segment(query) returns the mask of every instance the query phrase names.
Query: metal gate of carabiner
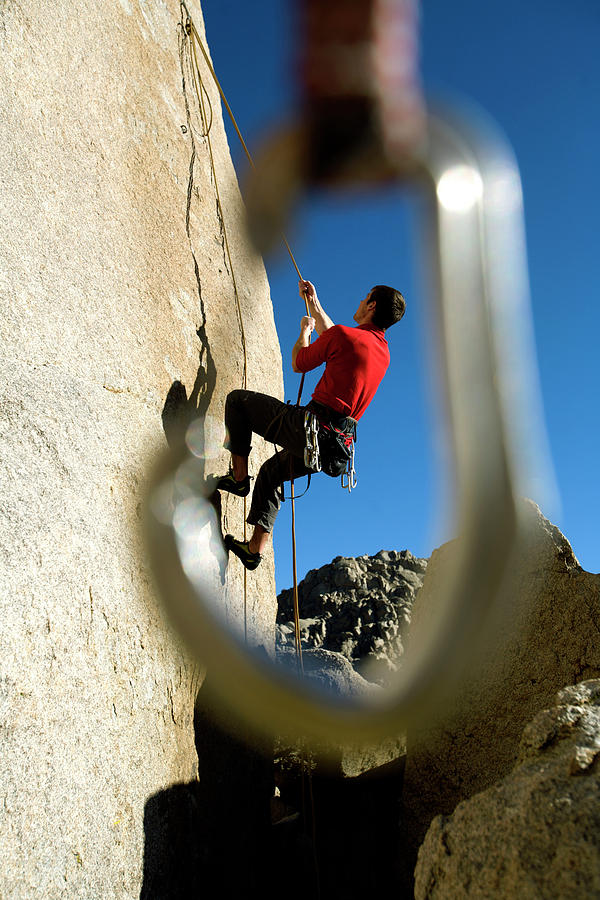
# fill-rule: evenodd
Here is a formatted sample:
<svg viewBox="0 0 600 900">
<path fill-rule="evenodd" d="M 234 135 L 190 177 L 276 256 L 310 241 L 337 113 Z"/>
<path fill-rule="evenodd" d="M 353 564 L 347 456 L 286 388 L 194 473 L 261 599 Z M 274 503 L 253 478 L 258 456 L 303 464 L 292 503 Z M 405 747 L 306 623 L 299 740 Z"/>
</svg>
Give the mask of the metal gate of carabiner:
<svg viewBox="0 0 600 900">
<path fill-rule="evenodd" d="M 355 456 L 355 443 L 352 439 L 351 448 L 351 455 L 348 461 L 347 471 L 341 475 L 341 485 L 343 489 L 347 489 L 350 493 L 357 485 L 358 481 L 356 475 L 354 462 Z"/>
</svg>

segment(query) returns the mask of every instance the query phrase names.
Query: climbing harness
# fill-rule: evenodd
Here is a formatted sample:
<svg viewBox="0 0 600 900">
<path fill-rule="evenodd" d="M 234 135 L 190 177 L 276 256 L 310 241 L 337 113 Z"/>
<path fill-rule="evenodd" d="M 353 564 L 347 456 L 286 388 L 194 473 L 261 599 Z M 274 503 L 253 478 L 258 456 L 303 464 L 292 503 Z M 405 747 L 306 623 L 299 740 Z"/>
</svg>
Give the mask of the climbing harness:
<svg viewBox="0 0 600 900">
<path fill-rule="evenodd" d="M 314 419 L 311 427 L 314 433 L 311 439 L 315 442 L 319 453 L 319 470 L 331 477 L 341 476 L 342 487 L 351 490 L 357 483 L 354 467 L 354 447 L 356 439 L 356 420 L 339 414 L 313 399 L 310 403 L 308 408 Z"/>
</svg>

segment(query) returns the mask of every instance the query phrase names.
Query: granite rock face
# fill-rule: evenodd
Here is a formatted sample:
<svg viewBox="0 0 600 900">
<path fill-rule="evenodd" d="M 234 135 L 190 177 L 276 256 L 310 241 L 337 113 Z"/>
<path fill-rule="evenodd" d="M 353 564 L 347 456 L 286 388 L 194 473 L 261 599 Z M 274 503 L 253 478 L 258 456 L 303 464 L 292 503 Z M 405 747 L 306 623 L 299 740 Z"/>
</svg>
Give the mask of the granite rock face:
<svg viewBox="0 0 600 900">
<path fill-rule="evenodd" d="M 0 651 L 1 854 L 0 894 L 9 898 L 138 898 L 145 845 L 144 810 L 149 798 L 197 776 L 193 726 L 194 701 L 204 675 L 171 633 L 152 588 L 140 533 L 140 511 L 150 464 L 194 417 L 203 417 L 195 431 L 207 482 L 225 467 L 223 412 L 227 391 L 243 386 L 243 357 L 240 324 L 224 242 L 224 223 L 232 252 L 246 342 L 248 386 L 283 396 L 281 361 L 264 267 L 244 237 L 240 196 L 224 132 L 217 91 L 208 77 L 205 84 L 213 110 L 211 137 L 224 213 L 218 214 L 208 148 L 191 85 L 189 61 L 179 2 L 130 0 L 9 3 L 0 7 L 0 205 L 3 211 L 0 247 L 0 324 L 2 499 L 0 514 L 0 551 L 3 572 Z M 247 611 L 250 638 L 268 645 L 274 639 L 275 599 L 272 559 L 253 578 Z M 226 573 L 225 596 L 232 617 L 242 615 L 242 568 L 232 564 Z M 223 502 L 224 529 L 241 533 L 243 501 L 227 497 Z M 271 449 L 257 447 L 252 474 Z M 189 3 L 199 31 L 203 28 L 199 4 Z"/>
<path fill-rule="evenodd" d="M 591 900 L 600 894 L 600 680 L 590 680 L 559 691 L 555 706 L 538 714 L 524 730 L 518 751 L 517 766 L 495 786 L 459 804 L 452 815 L 435 817 L 420 850 L 415 875 L 415 900 L 464 897 L 483 898 L 523 898 L 527 900 Z"/>
<path fill-rule="evenodd" d="M 352 663 L 356 670 L 371 681 L 384 684 L 389 676 L 398 669 L 403 651 L 403 642 L 409 626 L 414 599 L 423 582 L 428 560 L 415 557 L 408 551 L 382 551 L 370 557 L 366 555 L 355 558 L 336 557 L 331 563 L 310 571 L 298 585 L 301 637 L 304 648 L 320 648 L 340 654 Z M 278 595 L 277 646 L 283 649 L 294 646 L 293 591 L 289 588 Z"/>
<path fill-rule="evenodd" d="M 527 536 L 519 548 L 503 591 L 503 611 L 490 621 L 486 632 L 463 670 L 452 694 L 430 723 L 409 731 L 404 789 L 404 816 L 414 857 L 432 819 L 438 814 L 449 815 L 459 802 L 491 786 L 510 772 L 518 758 L 520 737 L 524 727 L 539 711 L 552 705 L 555 693 L 565 685 L 600 675 L 600 575 L 589 574 L 581 568 L 567 540 L 531 501 L 523 501 L 523 512 L 527 525 Z M 412 628 L 415 634 L 427 626 L 444 579 L 445 561 L 455 550 L 452 542 L 432 553 L 424 582 L 414 607 Z"/>
</svg>

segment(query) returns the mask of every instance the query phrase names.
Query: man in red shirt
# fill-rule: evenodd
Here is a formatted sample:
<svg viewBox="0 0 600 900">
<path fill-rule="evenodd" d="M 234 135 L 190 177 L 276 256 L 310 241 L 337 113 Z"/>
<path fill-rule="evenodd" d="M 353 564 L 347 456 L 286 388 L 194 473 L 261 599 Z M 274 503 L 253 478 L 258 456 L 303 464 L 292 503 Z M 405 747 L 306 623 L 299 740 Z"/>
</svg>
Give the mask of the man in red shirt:
<svg viewBox="0 0 600 900">
<path fill-rule="evenodd" d="M 292 366 L 295 372 L 308 372 L 325 362 L 325 370 L 315 389 L 310 403 L 305 407 L 291 406 L 265 394 L 241 390 L 231 391 L 226 400 L 225 421 L 228 434 L 225 446 L 232 454 L 231 471 L 219 480 L 217 488 L 243 497 L 249 494 L 248 460 L 253 432 L 284 448 L 264 463 L 257 477 L 247 522 L 255 527 L 250 541 L 240 541 L 227 534 L 225 538 L 225 546 L 241 559 L 246 568 L 255 569 L 260 563 L 280 505 L 279 494 L 284 481 L 314 472 L 314 457 L 306 454 L 311 424 L 318 437 L 321 465 L 326 474 L 337 476 L 344 471 L 356 433 L 356 424 L 372 399 L 388 367 L 390 358 L 384 330 L 401 319 L 405 311 L 405 300 L 400 292 L 387 286 L 375 286 L 361 302 L 353 317 L 357 327 L 335 325 L 320 305 L 314 286 L 311 282 L 300 280 L 300 295 L 306 297 L 311 315 L 302 317 L 300 335 L 292 350 Z M 311 346 L 309 338 L 315 328 L 319 338 Z"/>
</svg>

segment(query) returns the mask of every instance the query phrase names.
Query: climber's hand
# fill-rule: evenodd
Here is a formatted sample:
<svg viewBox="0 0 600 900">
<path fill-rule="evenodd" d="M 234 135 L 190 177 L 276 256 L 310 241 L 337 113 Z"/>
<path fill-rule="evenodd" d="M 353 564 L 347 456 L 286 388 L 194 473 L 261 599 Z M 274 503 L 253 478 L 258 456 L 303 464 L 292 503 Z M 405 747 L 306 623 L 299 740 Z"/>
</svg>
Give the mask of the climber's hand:
<svg viewBox="0 0 600 900">
<path fill-rule="evenodd" d="M 303 316 L 301 320 L 301 334 L 304 336 L 311 334 L 315 327 L 315 319 L 309 316 Z"/>
<path fill-rule="evenodd" d="M 299 279 L 299 290 L 300 296 L 304 299 L 305 297 L 309 304 L 314 305 L 317 301 L 317 295 L 315 287 L 310 281 Z"/>
<path fill-rule="evenodd" d="M 300 372 L 301 370 L 297 368 L 296 363 L 297 356 L 301 349 L 309 346 L 310 342 L 310 336 L 315 327 L 315 319 L 310 316 L 304 316 L 301 320 L 300 333 L 299 337 L 292 349 L 292 367 L 295 372 Z"/>
<path fill-rule="evenodd" d="M 299 279 L 299 286 L 300 295 L 305 298 L 308 306 L 308 311 L 314 318 L 314 326 L 319 336 L 327 330 L 335 324 L 322 307 L 313 284 L 309 280 Z"/>
</svg>

